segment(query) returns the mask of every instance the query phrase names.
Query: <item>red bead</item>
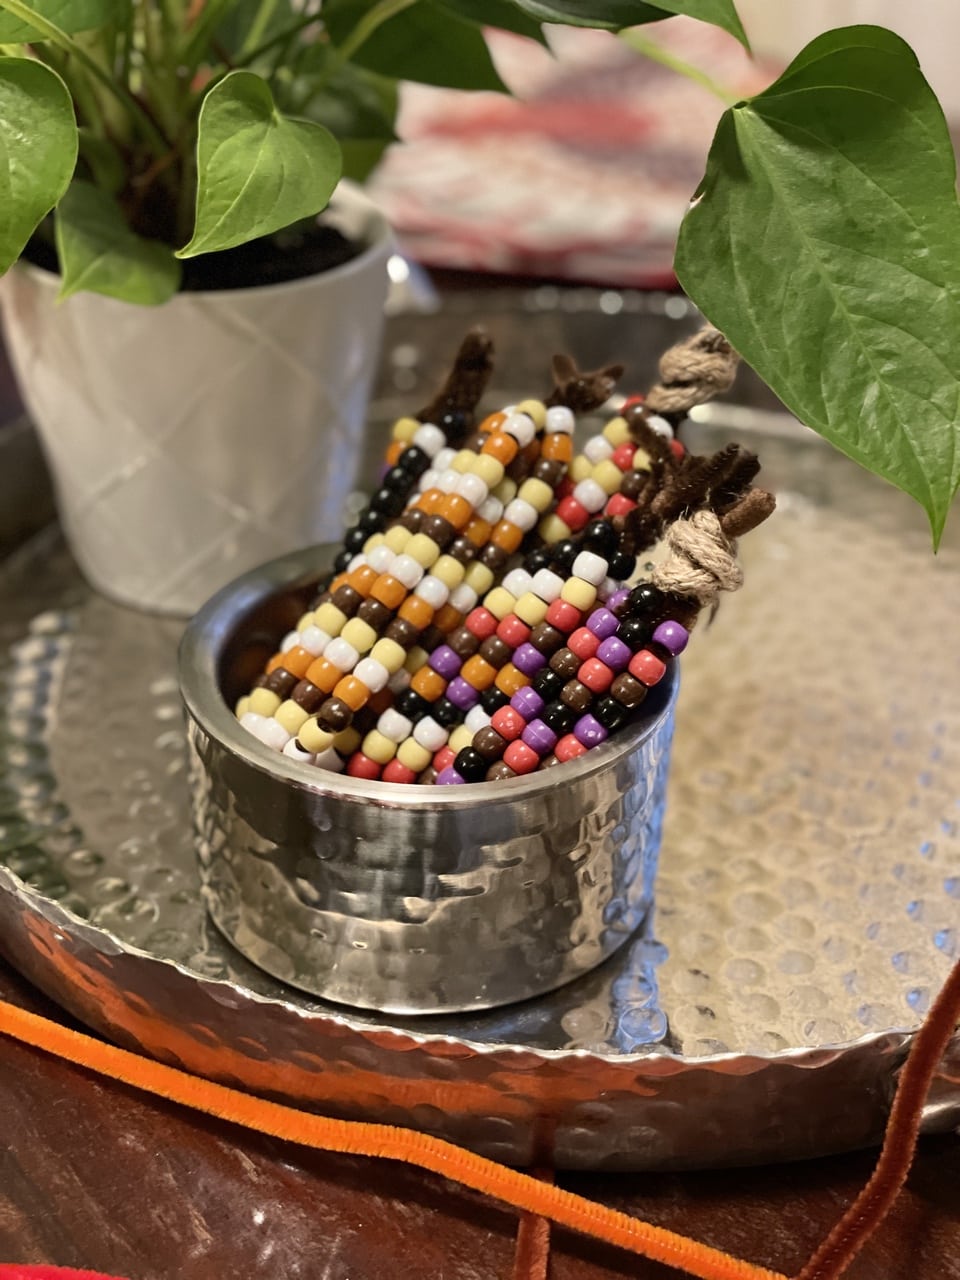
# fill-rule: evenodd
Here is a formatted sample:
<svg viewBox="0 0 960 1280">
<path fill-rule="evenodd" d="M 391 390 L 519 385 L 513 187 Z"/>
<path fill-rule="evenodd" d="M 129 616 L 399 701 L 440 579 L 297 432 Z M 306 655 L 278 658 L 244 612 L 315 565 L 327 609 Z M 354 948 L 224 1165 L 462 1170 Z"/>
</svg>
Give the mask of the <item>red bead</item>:
<svg viewBox="0 0 960 1280">
<path fill-rule="evenodd" d="M 573 631 L 581 623 L 583 615 L 580 610 L 568 602 L 559 598 L 550 604 L 546 616 L 546 621 L 552 626 L 566 634 Z"/>
<path fill-rule="evenodd" d="M 572 479 L 568 476 L 564 476 L 555 488 L 554 492 L 556 501 L 564 499 L 572 493 L 574 486 Z"/>
<path fill-rule="evenodd" d="M 567 647 L 578 657 L 584 661 L 594 656 L 600 644 L 600 637 L 596 635 L 586 627 L 579 627 L 568 636 Z"/>
<path fill-rule="evenodd" d="M 591 657 L 581 665 L 577 673 L 576 679 L 595 693 L 604 692 L 612 683 L 616 673 L 598 658 Z"/>
<path fill-rule="evenodd" d="M 604 514 L 611 516 L 625 515 L 637 507 L 637 502 L 619 493 L 611 496 L 605 507 Z"/>
<path fill-rule="evenodd" d="M 532 629 L 514 614 L 509 614 L 500 621 L 495 633 L 499 639 L 513 648 L 517 648 L 528 640 Z"/>
<path fill-rule="evenodd" d="M 540 762 L 539 754 L 522 741 L 518 739 L 509 744 L 503 755 L 503 761 L 518 774 L 528 773 L 536 769 Z"/>
<path fill-rule="evenodd" d="M 645 397 L 641 394 L 637 393 L 637 394 L 632 395 L 625 400 L 621 408 L 621 412 L 634 406 L 641 405 L 645 402 Z"/>
<path fill-rule="evenodd" d="M 565 762 L 586 753 L 587 749 L 573 734 L 569 733 L 559 739 L 554 749 L 554 754 L 559 762 Z"/>
<path fill-rule="evenodd" d="M 683 443 L 679 440 L 674 438 L 670 442 L 671 451 L 677 459 L 682 459 L 686 453 L 686 449 Z"/>
<path fill-rule="evenodd" d="M 355 751 L 348 760 L 346 771 L 349 776 L 371 780 L 379 779 L 381 776 L 382 766 L 360 751 Z"/>
<path fill-rule="evenodd" d="M 453 764 L 456 754 L 449 745 L 445 745 L 435 753 L 432 763 L 433 767 L 438 773 Z"/>
<path fill-rule="evenodd" d="M 482 639 L 486 639 L 497 631 L 498 619 L 486 609 L 481 606 L 477 606 L 466 617 L 465 624 L 472 634 Z"/>
<path fill-rule="evenodd" d="M 401 763 L 398 759 L 394 758 L 383 767 L 382 779 L 387 782 L 409 784 L 414 783 L 417 778 L 416 772 Z"/>
<path fill-rule="evenodd" d="M 642 649 L 629 662 L 628 671 L 645 686 L 650 687 L 658 683 L 665 673 L 666 667 L 664 662 L 648 649 Z"/>
<path fill-rule="evenodd" d="M 590 514 L 584 506 L 571 495 L 563 498 L 556 506 L 556 514 L 573 532 L 577 532 L 587 524 L 590 518 Z"/>
<path fill-rule="evenodd" d="M 637 446 L 629 441 L 618 446 L 614 451 L 611 457 L 611 461 L 622 471 L 627 471 L 632 469 L 633 458 L 636 452 Z"/>
<path fill-rule="evenodd" d="M 512 707 L 508 705 L 500 708 L 494 713 L 491 719 L 491 725 L 501 736 L 509 742 L 518 739 L 526 725 L 524 717 Z"/>
</svg>

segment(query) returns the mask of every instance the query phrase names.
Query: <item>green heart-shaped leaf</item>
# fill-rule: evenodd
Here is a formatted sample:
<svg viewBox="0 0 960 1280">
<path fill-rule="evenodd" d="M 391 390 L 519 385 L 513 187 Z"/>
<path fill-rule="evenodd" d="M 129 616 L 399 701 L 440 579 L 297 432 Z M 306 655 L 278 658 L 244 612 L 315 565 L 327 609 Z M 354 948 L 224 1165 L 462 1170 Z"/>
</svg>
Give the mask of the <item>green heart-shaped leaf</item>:
<svg viewBox="0 0 960 1280">
<path fill-rule="evenodd" d="M 221 80 L 204 98 L 199 117 L 197 151 L 198 188 L 195 227 L 191 241 L 176 255 L 184 258 L 231 247 L 282 228 L 299 219 L 318 213 L 326 206 L 341 174 L 341 150 L 330 131 L 317 123 L 284 116 L 277 110 L 267 83 L 251 71 L 234 71 Z"/>
<path fill-rule="evenodd" d="M 907 44 L 878 28 L 854 27 L 828 33 L 812 42 L 771 88 L 724 114 L 711 150 L 700 194 L 680 228 L 676 272 L 690 295 L 797 417 L 861 464 L 913 495 L 927 511 L 936 545 L 960 479 L 960 220 L 953 153 L 943 115 Z"/>
<path fill-rule="evenodd" d="M 733 0 L 656 0 L 655 4 L 637 0 L 514 0 L 518 7 L 540 21 L 617 30 L 667 19 L 672 16 L 684 15 L 718 27 L 732 35 L 747 49 L 749 45 Z"/>
<path fill-rule="evenodd" d="M 0 275 L 14 263 L 42 218 L 56 205 L 71 179 L 77 157 L 78 133 L 70 94 L 60 77 L 45 65 L 33 59 L 0 57 Z"/>
<path fill-rule="evenodd" d="M 131 0 L 30 0 L 29 8 L 67 33 L 91 30 L 110 23 L 119 22 L 130 5 Z M 0 12 L 0 43 L 36 42 L 44 37 L 24 18 L 16 17 L 9 13 Z"/>
<path fill-rule="evenodd" d="M 127 225 L 119 208 L 108 194 L 90 183 L 74 181 L 60 202 L 56 217 L 56 239 L 62 277 L 61 300 L 80 291 L 91 291 L 145 306 L 166 302 L 179 288 L 181 268 L 169 246 L 137 236 Z"/>
</svg>

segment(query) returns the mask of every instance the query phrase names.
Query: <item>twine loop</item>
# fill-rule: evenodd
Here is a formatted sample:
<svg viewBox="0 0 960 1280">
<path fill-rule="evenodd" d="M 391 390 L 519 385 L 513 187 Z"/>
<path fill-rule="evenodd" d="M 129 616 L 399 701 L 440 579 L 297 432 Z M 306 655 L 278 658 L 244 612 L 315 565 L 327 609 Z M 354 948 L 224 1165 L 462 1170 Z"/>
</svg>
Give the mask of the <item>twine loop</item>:
<svg viewBox="0 0 960 1280">
<path fill-rule="evenodd" d="M 706 326 L 690 338 L 668 349 L 661 358 L 659 364 L 660 381 L 650 391 L 645 400 L 646 408 L 655 413 L 682 414 L 726 391 L 733 385 L 739 358 L 721 332 L 712 326 Z"/>
<path fill-rule="evenodd" d="M 667 593 L 695 598 L 703 609 L 712 606 L 721 591 L 735 591 L 743 585 L 743 574 L 736 558 L 736 547 L 723 531 L 719 518 L 711 510 L 701 510 L 686 518 L 679 519 L 668 526 L 664 536 L 668 555 L 655 569 L 652 580 L 657 587 Z"/>
</svg>

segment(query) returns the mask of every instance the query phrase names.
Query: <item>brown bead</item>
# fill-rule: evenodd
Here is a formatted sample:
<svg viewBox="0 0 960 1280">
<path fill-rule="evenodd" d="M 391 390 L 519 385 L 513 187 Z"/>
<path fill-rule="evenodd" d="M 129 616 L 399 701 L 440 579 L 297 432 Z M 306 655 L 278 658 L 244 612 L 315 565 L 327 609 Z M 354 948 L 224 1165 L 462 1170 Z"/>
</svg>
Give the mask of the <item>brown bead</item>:
<svg viewBox="0 0 960 1280">
<path fill-rule="evenodd" d="M 367 623 L 377 632 L 382 634 L 387 625 L 393 617 L 394 611 L 380 601 L 368 597 L 358 608 L 357 615 L 361 620 Z"/>
<path fill-rule="evenodd" d="M 452 541 L 447 549 L 449 555 L 462 564 L 468 564 L 476 557 L 478 550 L 477 546 L 467 537 L 460 535 Z"/>
<path fill-rule="evenodd" d="M 593 692 L 578 680 L 572 678 L 562 689 L 560 695 L 561 701 L 567 706 L 579 714 L 583 713 L 589 709 L 593 701 Z"/>
<path fill-rule="evenodd" d="M 405 619 L 397 617 L 392 620 L 384 633 L 387 638 L 395 641 L 405 649 L 410 649 L 416 642 L 420 634 L 420 629 Z"/>
<path fill-rule="evenodd" d="M 265 673 L 258 676 L 253 683 L 252 688 L 264 688 L 267 684 L 268 677 Z"/>
<path fill-rule="evenodd" d="M 564 647 L 555 652 L 550 659 L 549 664 L 550 668 L 566 680 L 571 680 L 576 674 L 580 667 L 582 660 L 568 648 Z"/>
<path fill-rule="evenodd" d="M 292 691 L 298 683 L 298 677 L 283 667 L 279 667 L 265 677 L 264 687 L 277 694 L 281 699 L 285 700 L 290 697 Z"/>
<path fill-rule="evenodd" d="M 498 670 L 511 660 L 513 649 L 497 636 L 493 635 L 485 639 L 481 645 L 479 651 L 480 656 Z"/>
<path fill-rule="evenodd" d="M 465 659 L 476 653 L 480 646 L 480 638 L 475 635 L 465 626 L 459 626 L 446 637 L 446 642 L 458 657 Z"/>
<path fill-rule="evenodd" d="M 425 516 L 421 525 L 420 532 L 434 540 L 442 551 L 456 536 L 456 530 L 452 523 L 442 516 L 434 514 Z"/>
<path fill-rule="evenodd" d="M 417 778 L 417 783 L 423 785 L 433 785 L 438 775 L 437 771 L 431 764 L 419 774 Z"/>
<path fill-rule="evenodd" d="M 552 753 L 542 759 L 540 763 L 539 767 L 540 771 L 554 767 L 560 763 L 555 755 Z"/>
<path fill-rule="evenodd" d="M 646 473 L 631 470 L 625 473 L 620 488 L 620 494 L 635 501 L 646 487 L 647 479 Z"/>
<path fill-rule="evenodd" d="M 476 733 L 473 742 L 474 749 L 485 759 L 493 761 L 500 759 L 507 745 L 506 741 L 492 726 L 488 725 Z"/>
<path fill-rule="evenodd" d="M 501 760 L 490 766 L 486 776 L 486 780 L 491 781 L 500 781 L 517 776 L 514 770 Z"/>
<path fill-rule="evenodd" d="M 506 468 L 506 476 L 518 483 L 522 481 L 527 475 L 529 471 L 529 463 L 522 449 L 513 460 Z"/>
<path fill-rule="evenodd" d="M 628 709 L 633 709 L 642 703 L 647 693 L 647 688 L 639 681 L 627 672 L 621 672 L 615 679 L 610 687 L 610 694 L 619 702 Z"/>
<path fill-rule="evenodd" d="M 482 445 L 486 438 L 486 434 L 479 431 L 475 431 L 466 437 L 461 447 L 477 453 L 480 452 Z"/>
<path fill-rule="evenodd" d="M 563 633 L 546 622 L 542 622 L 533 628 L 530 637 L 530 643 L 541 653 L 548 656 L 552 654 L 563 645 L 565 638 Z"/>
<path fill-rule="evenodd" d="M 509 558 L 509 553 L 492 543 L 488 543 L 483 549 L 477 558 L 479 562 L 487 567 L 496 574 L 505 566 Z"/>
<path fill-rule="evenodd" d="M 422 631 L 417 642 L 421 646 L 426 649 L 428 653 L 440 645 L 447 642 L 445 634 L 436 626 L 430 626 Z"/>
<path fill-rule="evenodd" d="M 349 585 L 343 585 L 334 592 L 331 598 L 333 604 L 349 617 L 354 615 L 364 599 L 359 592 Z"/>
<path fill-rule="evenodd" d="M 309 713 L 315 712 L 324 701 L 327 695 L 310 681 L 302 679 L 295 686 L 290 695 L 293 701 Z"/>
<path fill-rule="evenodd" d="M 318 713 L 318 720 L 322 727 L 332 733 L 337 733 L 349 727 L 353 718 L 353 712 L 346 702 L 334 697 L 328 697 Z"/>
<path fill-rule="evenodd" d="M 563 462 L 541 457 L 535 463 L 531 473 L 532 477 L 547 483 L 552 489 L 557 486 L 566 472 L 566 467 Z"/>
<path fill-rule="evenodd" d="M 331 600 L 331 593 L 324 587 L 310 603 L 310 610 L 313 611 L 321 605 Z"/>
<path fill-rule="evenodd" d="M 413 533 L 421 532 L 423 523 L 426 518 L 425 513 L 416 508 L 412 508 L 401 515 L 396 523 Z"/>
</svg>

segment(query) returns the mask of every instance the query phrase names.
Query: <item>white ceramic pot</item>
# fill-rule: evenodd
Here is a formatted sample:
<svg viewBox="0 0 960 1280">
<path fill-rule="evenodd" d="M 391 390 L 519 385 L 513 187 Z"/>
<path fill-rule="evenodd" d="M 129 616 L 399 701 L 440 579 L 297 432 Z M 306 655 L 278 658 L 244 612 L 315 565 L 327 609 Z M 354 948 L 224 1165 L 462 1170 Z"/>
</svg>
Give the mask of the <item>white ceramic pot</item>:
<svg viewBox="0 0 960 1280">
<path fill-rule="evenodd" d="M 391 240 L 386 220 L 359 190 L 342 183 L 330 208 L 334 222 L 368 247 L 356 259 L 330 271 L 294 282 L 247 289 L 179 294 L 162 307 L 147 308 L 84 292 L 57 303 L 58 277 L 22 263 L 4 279 L 4 336 L 27 408 L 38 428 L 53 472 L 62 520 L 81 568 L 97 589 L 127 604 L 170 613 L 191 614 L 216 589 L 253 566 L 297 547 L 338 538 L 342 531 L 342 506 L 358 468 L 363 418 L 379 351 Z"/>
</svg>

